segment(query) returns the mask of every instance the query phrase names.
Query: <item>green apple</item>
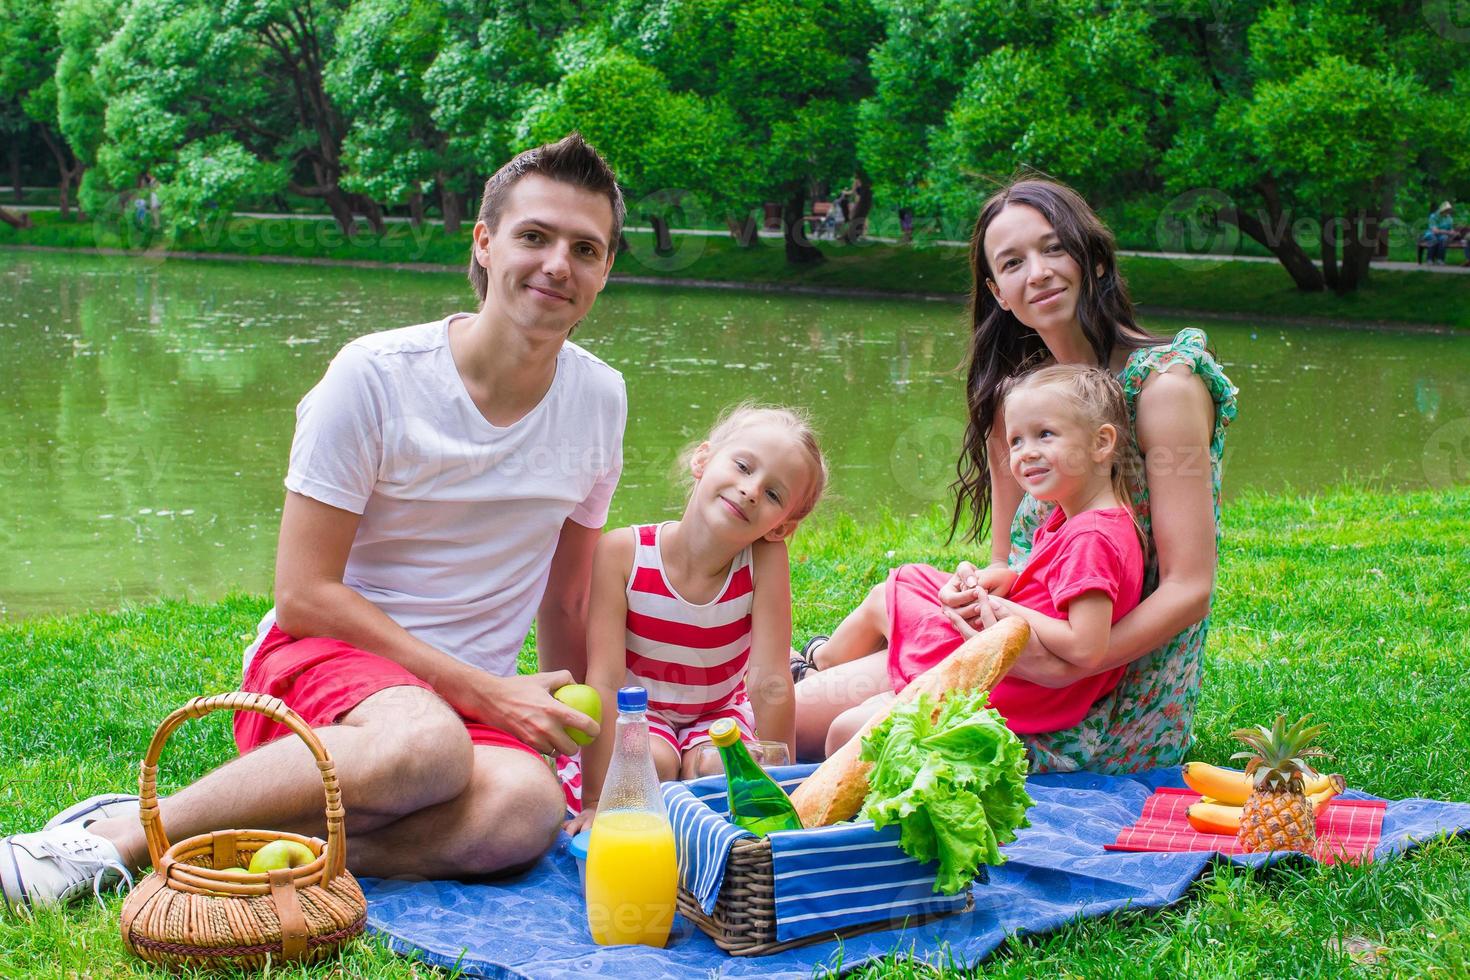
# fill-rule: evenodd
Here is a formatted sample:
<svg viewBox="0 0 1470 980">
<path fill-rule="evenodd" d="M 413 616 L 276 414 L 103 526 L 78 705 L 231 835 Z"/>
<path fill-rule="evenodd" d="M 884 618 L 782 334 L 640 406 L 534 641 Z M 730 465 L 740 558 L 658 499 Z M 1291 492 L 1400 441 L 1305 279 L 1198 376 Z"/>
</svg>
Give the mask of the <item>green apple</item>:
<svg viewBox="0 0 1470 980">
<path fill-rule="evenodd" d="M 552 694 L 555 698 L 573 709 L 581 712 L 600 724 L 602 719 L 601 697 L 596 689 L 586 684 L 569 684 L 558 689 Z M 589 745 L 594 738 L 579 729 L 568 727 L 564 729 L 572 740 L 580 746 Z"/>
<path fill-rule="evenodd" d="M 215 870 L 217 871 L 247 873 L 247 869 L 241 866 L 231 866 Z M 229 897 L 234 893 L 228 892 L 210 890 L 208 894 L 219 897 Z"/>
<path fill-rule="evenodd" d="M 254 874 L 265 873 L 276 869 L 293 868 L 312 862 L 316 856 L 311 849 L 296 841 L 279 839 L 268 843 L 254 854 L 249 865 L 248 872 Z"/>
</svg>

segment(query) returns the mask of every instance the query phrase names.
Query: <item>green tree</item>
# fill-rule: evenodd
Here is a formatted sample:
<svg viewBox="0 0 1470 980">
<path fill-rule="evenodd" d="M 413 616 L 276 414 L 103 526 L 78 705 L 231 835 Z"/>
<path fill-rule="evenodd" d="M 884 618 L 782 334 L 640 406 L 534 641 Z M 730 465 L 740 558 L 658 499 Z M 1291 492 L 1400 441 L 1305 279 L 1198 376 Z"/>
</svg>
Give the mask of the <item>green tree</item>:
<svg viewBox="0 0 1470 980">
<path fill-rule="evenodd" d="M 1444 182 L 1465 181 L 1470 169 L 1464 149 L 1470 139 L 1470 73 L 1464 66 L 1464 48 L 1450 33 L 1433 30 L 1419 4 L 1400 5 L 1363 0 L 1276 1 L 1272 3 L 1220 2 L 1210 5 L 1216 20 L 1164 24 L 1167 42 L 1188 47 L 1194 73 L 1177 97 L 1178 132 L 1162 160 L 1171 191 L 1205 187 L 1218 188 L 1231 199 L 1217 214 L 1275 253 L 1301 290 L 1354 291 L 1368 278 L 1369 262 L 1388 230 L 1399 200 L 1418 201 L 1415 223 L 1438 186 L 1424 175 L 1437 173 Z"/>
<path fill-rule="evenodd" d="M 436 56 L 424 74 L 424 86 L 432 120 L 446 136 L 441 159 L 444 165 L 436 175 L 447 231 L 454 232 L 469 200 L 476 195 L 475 177 L 482 178 L 509 159 L 515 141 L 514 126 L 533 95 L 558 77 L 551 53 L 558 35 L 581 20 L 578 8 L 548 0 L 443 0 L 444 20 Z"/>
<path fill-rule="evenodd" d="M 283 189 L 323 200 L 345 234 L 353 230 L 355 209 L 381 231 L 382 215 L 376 203 L 343 187 L 342 143 L 346 127 L 341 111 L 325 90 L 324 71 L 335 49 L 338 26 L 347 4 L 337 0 L 131 0 L 120 28 L 100 50 L 95 78 L 106 101 L 104 138 L 97 157 L 113 186 L 130 187 L 147 174 L 156 179 L 168 221 L 185 224 L 203 221 L 213 210 L 226 211 L 242 197 L 276 193 Z"/>
<path fill-rule="evenodd" d="M 949 235 L 974 215 L 982 196 L 1021 168 L 1034 168 L 1073 184 L 1096 202 L 1117 199 L 1147 186 L 1170 122 L 1159 92 L 1168 90 L 1180 67 L 1150 32 L 1157 18 L 1150 4 L 1123 3 L 1101 7 L 1091 0 L 1022 5 L 997 0 L 976 4 L 883 0 L 886 36 L 873 54 L 874 92 L 860 107 L 860 153 L 882 191 L 901 205 L 940 215 Z"/>
<path fill-rule="evenodd" d="M 858 105 L 857 157 L 871 178 L 875 197 L 896 209 L 924 209 L 939 215 L 938 202 L 929 192 L 931 136 L 942 129 L 946 111 L 954 101 L 972 64 L 989 50 L 993 36 L 1017 37 L 1020 24 L 1012 15 L 1019 5 L 961 0 L 874 0 L 874 7 L 884 26 L 881 41 L 873 48 L 868 62 L 875 90 Z"/>
<path fill-rule="evenodd" d="M 59 200 L 62 216 L 70 217 L 72 190 L 80 180 L 85 167 L 62 135 L 58 119 L 58 92 L 55 71 L 60 45 L 57 29 L 56 4 L 51 0 L 0 0 L 0 102 L 9 103 L 31 122 L 53 157 L 59 174 Z"/>
<path fill-rule="evenodd" d="M 532 99 L 519 126 L 522 146 L 537 145 L 577 129 L 610 162 L 627 194 L 632 218 L 649 221 L 655 229 L 658 253 L 671 252 L 670 220 L 699 210 L 730 211 L 745 203 L 743 181 L 750 159 L 740 142 L 741 130 L 733 111 L 721 102 L 687 92 L 673 93 L 660 72 L 620 48 L 608 46 L 600 28 L 570 33 L 563 38 L 564 62 L 572 70 Z"/>
<path fill-rule="evenodd" d="M 10 180 L 12 184 L 16 203 L 22 202 L 21 144 L 29 137 L 34 125 L 20 108 L 19 101 L 11 94 L 0 93 L 0 137 L 4 140 L 7 150 Z M 28 214 L 13 212 L 0 208 L 0 220 L 15 227 L 28 228 L 32 223 Z"/>
<path fill-rule="evenodd" d="M 957 221 L 970 219 L 984 193 L 1023 166 L 1072 182 L 1099 207 L 1147 195 L 1176 197 L 1160 218 L 1160 247 L 1178 247 L 1176 235 L 1203 234 L 1205 244 L 1227 247 L 1242 232 L 1272 252 L 1301 289 L 1351 291 L 1360 285 L 1401 200 L 1424 201 L 1466 179 L 1470 75 L 1456 31 L 1435 28 L 1430 8 L 1443 1 L 1403 5 L 1371 0 L 1184 0 L 1166 5 L 1140 0 L 1101 5 L 1089 0 L 1018 4 L 1005 0 L 877 0 L 887 30 L 872 58 L 875 91 L 860 107 L 860 156 L 882 191 Z"/>
<path fill-rule="evenodd" d="M 59 47 L 55 68 L 57 99 L 57 125 L 71 151 L 85 169 L 79 187 L 78 200 L 85 210 L 96 213 L 104 209 L 112 194 L 96 165 L 98 149 L 103 141 L 105 101 L 92 75 L 98 51 L 121 23 L 123 0 L 61 0 L 56 12 Z"/>
<path fill-rule="evenodd" d="M 350 119 L 343 143 L 344 187 L 384 203 L 407 203 L 415 226 L 424 220 L 424 191 L 445 168 L 446 137 L 433 120 L 423 77 L 435 57 L 445 21 L 445 6 L 438 0 L 355 0 L 340 26 L 336 53 L 325 69 L 325 90 Z"/>
<path fill-rule="evenodd" d="M 730 107 L 753 153 L 746 184 L 756 200 L 781 200 L 787 261 L 798 264 L 820 262 L 823 255 L 806 241 L 802 221 L 812 188 L 844 182 L 859 168 L 856 156 L 856 105 L 872 88 L 866 65 L 868 50 L 878 38 L 879 22 L 868 1 L 812 0 L 624 0 L 613 7 L 609 19 L 613 35 L 637 57 L 659 69 L 676 93 L 688 92 Z"/>
</svg>

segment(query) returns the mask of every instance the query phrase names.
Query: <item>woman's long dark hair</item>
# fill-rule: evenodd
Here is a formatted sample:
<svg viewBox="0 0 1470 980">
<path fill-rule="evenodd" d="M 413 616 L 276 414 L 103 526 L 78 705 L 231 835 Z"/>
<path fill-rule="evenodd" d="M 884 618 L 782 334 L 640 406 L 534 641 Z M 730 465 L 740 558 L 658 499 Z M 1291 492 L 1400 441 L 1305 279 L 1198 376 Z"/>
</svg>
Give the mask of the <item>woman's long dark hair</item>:
<svg viewBox="0 0 1470 980">
<path fill-rule="evenodd" d="M 1013 181 L 986 200 L 977 219 L 969 250 L 972 273 L 971 313 L 972 331 L 968 352 L 967 391 L 968 420 L 955 483 L 956 501 L 949 534 L 952 540 L 965 517 L 969 526 L 963 537 L 978 541 L 988 525 L 993 500 L 987 443 L 1005 381 L 1044 360 L 1048 351 L 1041 337 L 1000 305 L 985 283 L 995 278 L 983 250 L 988 226 L 1010 204 L 1028 205 L 1044 216 L 1055 230 L 1061 246 L 1082 269 L 1077 311 L 1081 327 L 1096 356 L 1097 365 L 1106 369 L 1116 348 L 1128 350 L 1168 342 L 1139 329 L 1127 287 L 1118 269 L 1114 236 L 1080 195 L 1059 182 L 1030 176 Z"/>
</svg>

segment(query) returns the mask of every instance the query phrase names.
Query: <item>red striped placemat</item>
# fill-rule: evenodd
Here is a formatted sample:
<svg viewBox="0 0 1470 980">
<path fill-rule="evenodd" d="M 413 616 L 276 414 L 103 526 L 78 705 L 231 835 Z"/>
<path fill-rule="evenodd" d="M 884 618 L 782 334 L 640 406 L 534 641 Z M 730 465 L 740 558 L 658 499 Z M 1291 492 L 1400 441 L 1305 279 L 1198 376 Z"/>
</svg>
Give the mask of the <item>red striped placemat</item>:
<svg viewBox="0 0 1470 980">
<path fill-rule="evenodd" d="M 1186 813 L 1188 807 L 1201 799 L 1200 794 L 1190 789 L 1165 787 L 1157 789 L 1146 802 L 1139 820 L 1121 831 L 1115 843 L 1104 846 L 1106 850 L 1164 852 L 1209 851 L 1225 854 L 1246 853 L 1233 835 L 1201 833 L 1189 826 Z M 1328 864 L 1341 860 L 1356 862 L 1370 858 L 1380 839 L 1386 806 L 1384 801 L 1356 800 L 1335 798 L 1317 816 L 1317 846 L 1311 857 Z"/>
</svg>

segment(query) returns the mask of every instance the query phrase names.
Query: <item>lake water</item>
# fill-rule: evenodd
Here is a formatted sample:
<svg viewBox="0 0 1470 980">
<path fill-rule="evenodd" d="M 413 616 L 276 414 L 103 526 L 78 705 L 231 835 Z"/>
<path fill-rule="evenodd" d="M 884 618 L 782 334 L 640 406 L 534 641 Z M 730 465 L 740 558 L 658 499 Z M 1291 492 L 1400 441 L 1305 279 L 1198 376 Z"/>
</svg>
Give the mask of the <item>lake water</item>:
<svg viewBox="0 0 1470 980">
<path fill-rule="evenodd" d="M 0 615 L 11 618 L 169 596 L 208 600 L 232 589 L 268 591 L 295 406 L 342 344 L 360 334 L 438 318 L 469 301 L 464 280 L 445 274 L 51 255 L 0 250 L 0 515 Z M 574 339 L 624 373 L 630 398 L 625 475 L 613 507 L 613 523 L 676 516 L 682 498 L 670 475 L 677 449 L 703 434 L 720 408 L 744 398 L 800 404 L 812 410 L 833 464 L 833 492 L 812 520 L 837 512 L 914 514 L 946 501 L 964 415 L 958 363 L 964 349 L 965 315 L 957 304 L 839 299 L 611 285 Z M 1347 480 L 1408 489 L 1470 479 L 1470 338 L 1208 322 L 1210 340 L 1242 394 L 1227 450 L 1226 496 L 1249 488 L 1310 490 Z M 1148 327 L 1169 334 L 1185 323 L 1154 318 Z"/>
</svg>

